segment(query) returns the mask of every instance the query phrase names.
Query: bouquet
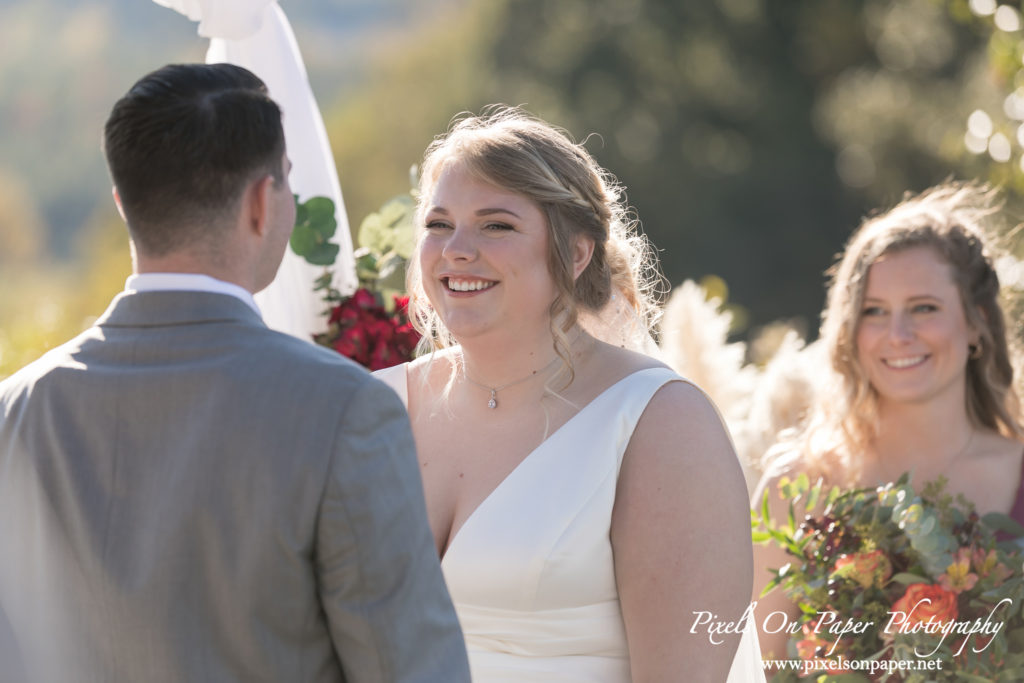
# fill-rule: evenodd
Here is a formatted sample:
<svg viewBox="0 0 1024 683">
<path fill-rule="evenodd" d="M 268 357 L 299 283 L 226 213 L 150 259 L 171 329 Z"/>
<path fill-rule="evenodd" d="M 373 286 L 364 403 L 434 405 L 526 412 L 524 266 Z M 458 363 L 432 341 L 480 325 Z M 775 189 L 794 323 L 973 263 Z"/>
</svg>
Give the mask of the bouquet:
<svg viewBox="0 0 1024 683">
<path fill-rule="evenodd" d="M 805 473 L 792 480 L 782 479 L 778 490 L 789 503 L 788 518 L 778 525 L 770 519 L 767 492 L 760 513 L 752 512 L 753 541 L 759 543 L 773 542 L 785 549 L 793 561 L 778 569 L 763 594 L 780 587 L 802 611 L 797 622 L 764 624 L 765 629 L 788 628 L 790 656 L 803 660 L 804 681 L 885 681 L 919 683 L 930 681 L 1024 681 L 1024 571 L 1020 546 L 1000 536 L 1023 533 L 1024 529 L 1004 515 L 978 516 L 968 500 L 947 494 L 945 478 L 925 485 L 919 496 L 910 485 L 908 474 L 885 486 L 842 492 L 811 484 Z M 799 673 L 784 670 L 775 680 L 801 680 Z M 798 523 L 797 509 L 812 511 Z M 765 618 L 779 623 L 780 612 Z"/>
<path fill-rule="evenodd" d="M 406 265 L 414 247 L 414 201 L 411 195 L 403 195 L 386 202 L 381 209 L 363 219 L 358 235 L 359 248 L 355 252 L 358 287 L 352 294 L 343 294 L 332 286 L 333 274 L 328 267 L 314 285 L 314 290 L 321 292 L 328 307 L 326 311 L 328 329 L 325 333 L 314 335 L 314 341 L 352 359 L 372 371 L 389 367 L 411 360 L 420 337 L 411 324 L 407 313 L 408 297 L 404 294 Z M 290 243 L 293 251 L 315 265 L 332 266 L 339 248 L 329 242 L 338 226 L 334 217 L 334 204 L 329 198 L 316 197 L 297 205 L 296 224 Z"/>
</svg>

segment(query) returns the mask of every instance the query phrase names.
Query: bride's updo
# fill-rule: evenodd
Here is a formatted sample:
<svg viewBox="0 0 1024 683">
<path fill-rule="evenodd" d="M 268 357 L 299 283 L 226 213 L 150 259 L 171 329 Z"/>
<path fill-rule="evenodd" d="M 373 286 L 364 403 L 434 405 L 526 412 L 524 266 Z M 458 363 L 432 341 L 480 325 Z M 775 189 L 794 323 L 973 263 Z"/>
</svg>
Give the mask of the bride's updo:
<svg viewBox="0 0 1024 683">
<path fill-rule="evenodd" d="M 532 201 L 545 216 L 549 230 L 548 267 L 558 291 L 550 310 L 556 352 L 564 359 L 569 358 L 567 332 L 578 322 L 581 312 L 594 316 L 615 305 L 619 317 L 634 320 L 646 336 L 657 320 L 656 284 L 660 281 L 650 245 L 636 230 L 637 221 L 626 205 L 623 190 L 612 175 L 600 167 L 582 144 L 575 143 L 566 132 L 554 127 L 517 108 L 493 106 L 480 115 L 456 119 L 448 131 L 427 148 L 421 170 L 416 223 L 422 226 L 426 205 L 445 166 L 457 162 L 477 178 L 504 191 L 518 194 Z M 438 350 L 456 343 L 426 298 L 416 256 L 410 260 L 408 283 L 410 317 L 422 335 L 421 351 Z M 577 235 L 592 239 L 595 248 L 589 265 L 574 282 L 572 272 L 572 248 Z"/>
</svg>

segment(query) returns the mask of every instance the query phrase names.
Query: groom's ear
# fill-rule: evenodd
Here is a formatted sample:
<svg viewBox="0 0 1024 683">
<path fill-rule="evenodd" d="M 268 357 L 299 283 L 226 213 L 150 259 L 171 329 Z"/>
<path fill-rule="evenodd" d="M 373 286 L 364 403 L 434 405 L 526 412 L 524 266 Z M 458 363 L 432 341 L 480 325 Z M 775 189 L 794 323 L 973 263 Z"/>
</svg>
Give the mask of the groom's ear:
<svg viewBox="0 0 1024 683">
<path fill-rule="evenodd" d="M 594 247 L 594 242 L 591 238 L 580 235 L 576 237 L 573 248 L 573 277 L 574 281 L 580 276 L 589 264 L 593 255 Z"/>
<path fill-rule="evenodd" d="M 118 212 L 124 222 L 127 223 L 121 200 L 117 187 L 112 185 L 112 196 Z"/>
<path fill-rule="evenodd" d="M 274 179 L 272 175 L 267 174 L 251 182 L 243 196 L 242 209 L 245 213 L 244 219 L 248 228 L 261 237 L 265 235 L 268 226 L 271 194 Z"/>
</svg>

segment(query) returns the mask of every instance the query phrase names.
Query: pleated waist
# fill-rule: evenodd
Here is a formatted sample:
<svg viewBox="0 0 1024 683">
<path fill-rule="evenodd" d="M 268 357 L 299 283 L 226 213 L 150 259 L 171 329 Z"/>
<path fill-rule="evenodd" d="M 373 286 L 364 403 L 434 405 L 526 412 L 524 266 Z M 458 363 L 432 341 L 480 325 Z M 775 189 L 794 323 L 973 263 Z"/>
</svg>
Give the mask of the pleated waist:
<svg viewBox="0 0 1024 683">
<path fill-rule="evenodd" d="M 569 608 L 524 611 L 455 603 L 456 609 L 468 646 L 483 650 L 530 656 L 592 655 L 596 656 L 628 658 L 625 632 L 618 600 Z"/>
</svg>

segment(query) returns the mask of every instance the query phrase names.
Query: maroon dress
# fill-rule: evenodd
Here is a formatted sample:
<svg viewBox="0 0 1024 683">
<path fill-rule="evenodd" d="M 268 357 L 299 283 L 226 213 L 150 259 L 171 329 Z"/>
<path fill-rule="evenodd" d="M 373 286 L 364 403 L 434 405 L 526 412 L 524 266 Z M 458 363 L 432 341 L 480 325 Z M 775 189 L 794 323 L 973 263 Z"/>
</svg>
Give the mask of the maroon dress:
<svg viewBox="0 0 1024 683">
<path fill-rule="evenodd" d="M 1024 471 L 1022 474 L 1013 505 L 1009 513 L 1009 517 L 1024 527 Z M 1010 540 L 1014 537 L 1004 532 L 1000 531 L 996 534 L 997 540 L 1001 541 Z"/>
<path fill-rule="evenodd" d="M 1012 519 L 1022 525 L 1024 525 L 1024 477 L 1022 477 L 1015 499 L 1014 503 L 1009 515 Z"/>
</svg>

